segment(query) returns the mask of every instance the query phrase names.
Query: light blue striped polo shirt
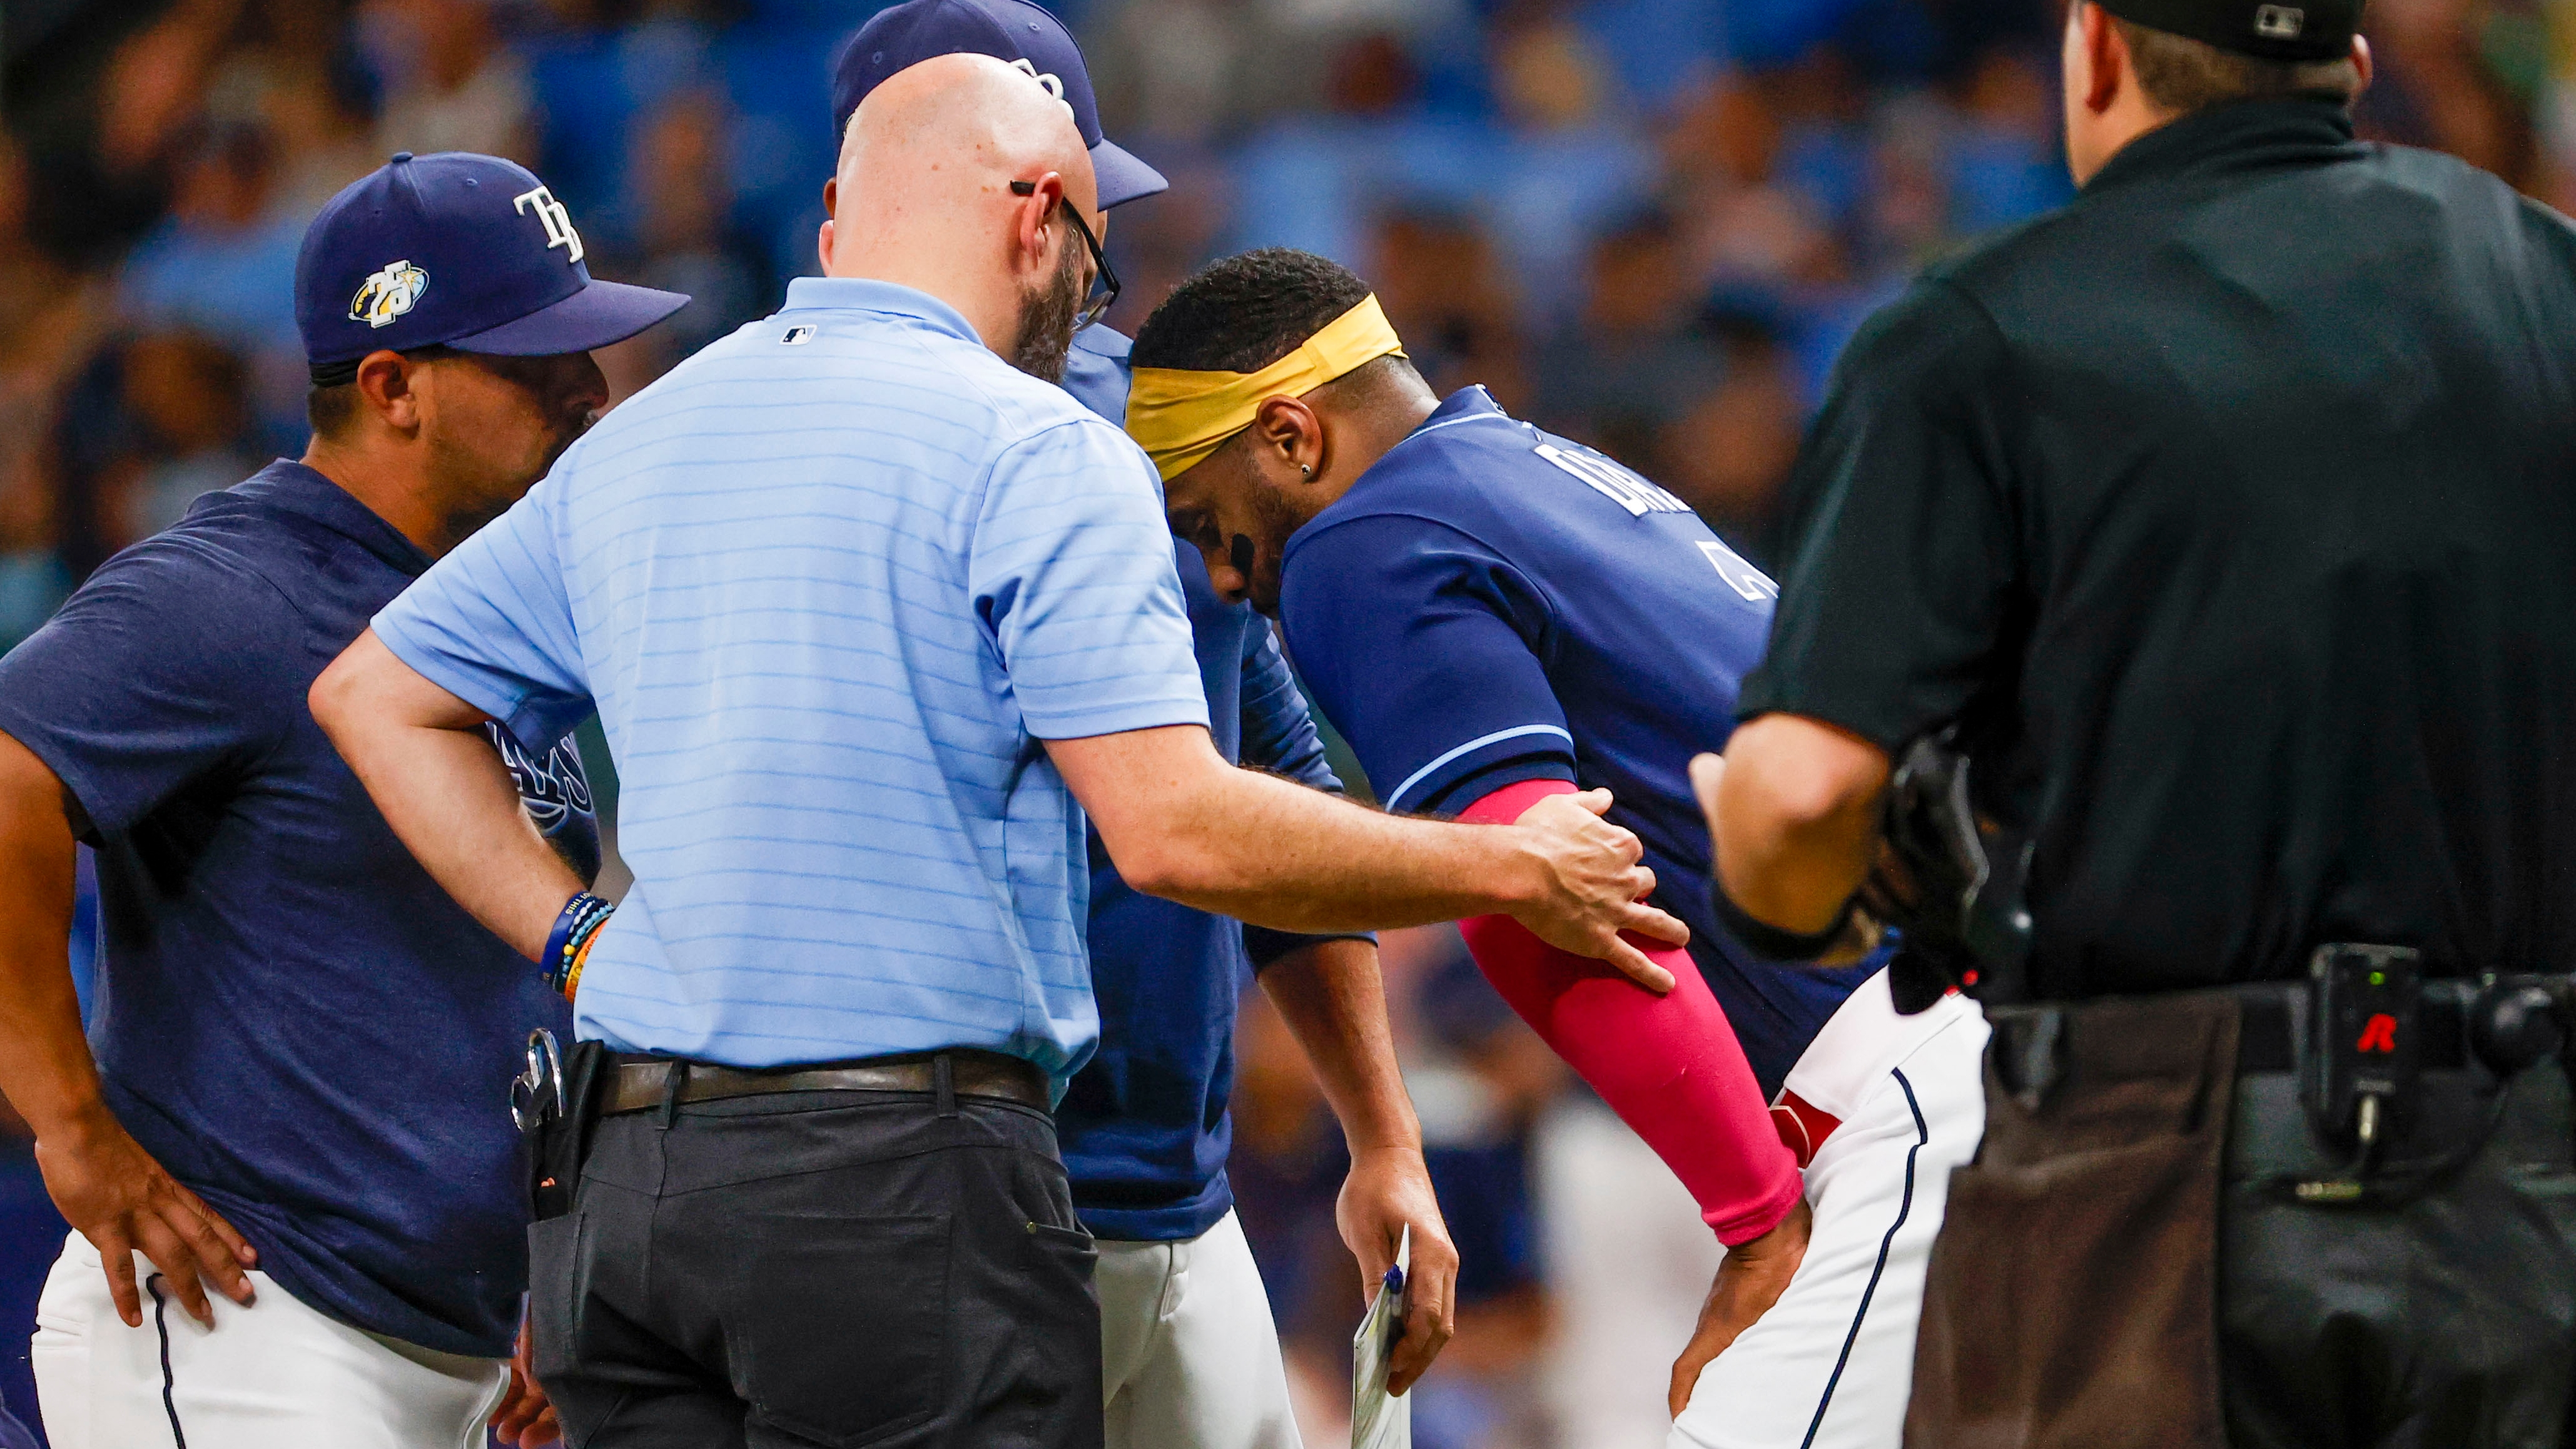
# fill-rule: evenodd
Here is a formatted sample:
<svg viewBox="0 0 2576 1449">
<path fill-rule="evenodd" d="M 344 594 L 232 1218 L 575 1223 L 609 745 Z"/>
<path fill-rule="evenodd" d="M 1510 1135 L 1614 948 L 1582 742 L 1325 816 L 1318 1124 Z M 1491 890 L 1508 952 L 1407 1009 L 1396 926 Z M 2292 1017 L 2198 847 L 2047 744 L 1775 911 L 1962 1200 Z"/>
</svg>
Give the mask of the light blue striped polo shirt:
<svg viewBox="0 0 2576 1449">
<path fill-rule="evenodd" d="M 1064 1083 L 1098 1035 L 1084 944 L 1088 886 L 1082 815 L 1038 741 L 1208 721 L 1154 470 L 1120 430 L 991 354 L 955 310 L 913 289 L 858 279 L 797 279 L 783 311 L 710 346 L 602 419 L 522 502 L 440 562 L 374 620 L 374 630 L 406 663 L 528 740 L 553 740 L 596 707 L 622 784 L 616 838 L 636 882 L 594 949 L 575 1003 L 578 1031 L 616 1046 L 753 1068 L 964 1045 L 1024 1055 Z"/>
</svg>

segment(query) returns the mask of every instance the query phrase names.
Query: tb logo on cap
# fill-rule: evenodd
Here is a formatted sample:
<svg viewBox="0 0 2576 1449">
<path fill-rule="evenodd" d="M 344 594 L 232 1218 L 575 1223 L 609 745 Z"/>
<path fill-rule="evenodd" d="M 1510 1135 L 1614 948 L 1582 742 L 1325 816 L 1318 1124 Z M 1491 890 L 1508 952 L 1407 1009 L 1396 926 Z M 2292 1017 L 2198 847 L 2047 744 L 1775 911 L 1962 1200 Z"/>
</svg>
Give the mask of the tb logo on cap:
<svg viewBox="0 0 2576 1449">
<path fill-rule="evenodd" d="M 552 196 L 548 188 L 542 185 L 513 199 L 514 213 L 525 215 L 533 208 L 548 235 L 548 249 L 560 246 L 569 249 L 568 263 L 579 263 L 584 258 L 584 249 L 581 239 L 570 221 L 566 208 Z"/>
<path fill-rule="evenodd" d="M 1038 81 L 1042 88 L 1046 89 L 1052 97 L 1060 101 L 1064 100 L 1064 86 L 1060 77 L 1052 73 L 1040 73 L 1033 62 L 1024 58 L 1011 63 L 1014 68 L 1019 69 Z"/>
<path fill-rule="evenodd" d="M 366 321 L 371 328 L 382 328 L 409 312 L 426 289 L 428 279 L 424 270 L 404 260 L 397 260 L 369 275 L 352 299 L 348 315 L 351 320 Z"/>
</svg>

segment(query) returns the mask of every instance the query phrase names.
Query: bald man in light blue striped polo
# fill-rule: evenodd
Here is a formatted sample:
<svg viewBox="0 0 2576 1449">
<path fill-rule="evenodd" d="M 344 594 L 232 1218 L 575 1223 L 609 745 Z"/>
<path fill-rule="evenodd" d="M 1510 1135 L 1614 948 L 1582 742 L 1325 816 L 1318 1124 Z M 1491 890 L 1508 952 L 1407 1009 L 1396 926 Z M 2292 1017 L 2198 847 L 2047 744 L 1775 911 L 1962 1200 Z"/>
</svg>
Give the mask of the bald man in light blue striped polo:
<svg viewBox="0 0 2576 1449">
<path fill-rule="evenodd" d="M 614 1053 L 602 1112 L 570 1212 L 531 1230 L 536 1369 L 574 1443 L 609 1445 L 1100 1444 L 1098 1314 L 1048 1112 L 1097 1035 L 1084 951 L 1086 809 L 1125 878 L 1141 889 L 1280 929 L 1348 930 L 1507 911 L 1565 946 L 1653 970 L 1617 933 L 1687 934 L 1638 900 L 1652 885 L 1634 838 L 1596 818 L 1606 796 L 1491 828 L 1401 819 L 1226 764 L 1214 749 L 1153 470 L 1132 442 L 1053 385 L 1098 266 L 1095 180 L 1070 111 L 1034 78 L 983 55 L 920 63 L 871 92 L 847 134 L 820 278 L 794 282 L 783 311 L 709 347 L 601 422 L 520 505 L 430 570 L 314 687 L 314 711 L 421 862 L 475 915 L 565 983 L 581 1037 Z M 620 842 L 637 881 L 613 917 L 540 848 L 471 732 L 491 718 L 523 738 L 545 738 L 596 710 L 622 780 Z"/>
</svg>

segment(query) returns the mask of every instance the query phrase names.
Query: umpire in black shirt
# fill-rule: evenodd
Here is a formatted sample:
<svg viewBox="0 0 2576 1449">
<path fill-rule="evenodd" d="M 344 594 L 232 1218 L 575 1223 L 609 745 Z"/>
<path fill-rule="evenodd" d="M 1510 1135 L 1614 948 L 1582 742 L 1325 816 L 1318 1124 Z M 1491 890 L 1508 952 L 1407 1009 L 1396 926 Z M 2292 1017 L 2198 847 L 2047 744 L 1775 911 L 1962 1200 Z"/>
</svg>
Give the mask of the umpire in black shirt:
<svg viewBox="0 0 2576 1449">
<path fill-rule="evenodd" d="M 1930 272 L 1851 345 L 1797 470 L 1770 660 L 1743 690 L 1744 726 L 1698 772 L 1731 915 L 1775 955 L 1815 955 L 1839 935 L 1936 738 L 1961 750 L 1990 869 L 1955 977 L 1984 992 L 1996 1026 L 1984 1151 L 1955 1177 L 1923 1319 L 1909 1446 L 2561 1446 L 2576 1361 L 2576 1181 L 2564 1043 L 2576 957 L 2576 230 L 2455 159 L 2356 142 L 2348 106 L 2370 75 L 2355 0 L 2105 0 L 2074 5 L 2066 30 L 2068 152 L 2084 192 L 2070 207 Z M 1919 871 L 1878 899 L 1911 899 L 1920 940 L 1957 934 L 1962 912 Z"/>
</svg>

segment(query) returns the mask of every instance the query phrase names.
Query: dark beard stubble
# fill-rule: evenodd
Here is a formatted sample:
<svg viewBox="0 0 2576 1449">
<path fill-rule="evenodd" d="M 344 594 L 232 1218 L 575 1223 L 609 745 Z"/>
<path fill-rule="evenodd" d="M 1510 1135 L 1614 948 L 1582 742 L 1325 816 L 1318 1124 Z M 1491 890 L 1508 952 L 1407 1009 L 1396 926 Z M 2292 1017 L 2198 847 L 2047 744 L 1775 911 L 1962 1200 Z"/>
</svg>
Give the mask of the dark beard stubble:
<svg viewBox="0 0 2576 1449">
<path fill-rule="evenodd" d="M 1052 384 L 1062 384 L 1077 315 L 1084 299 L 1083 250 L 1069 239 L 1060 252 L 1059 269 L 1050 285 L 1022 295 L 1018 331 L 1010 359 L 1015 368 Z"/>
</svg>

